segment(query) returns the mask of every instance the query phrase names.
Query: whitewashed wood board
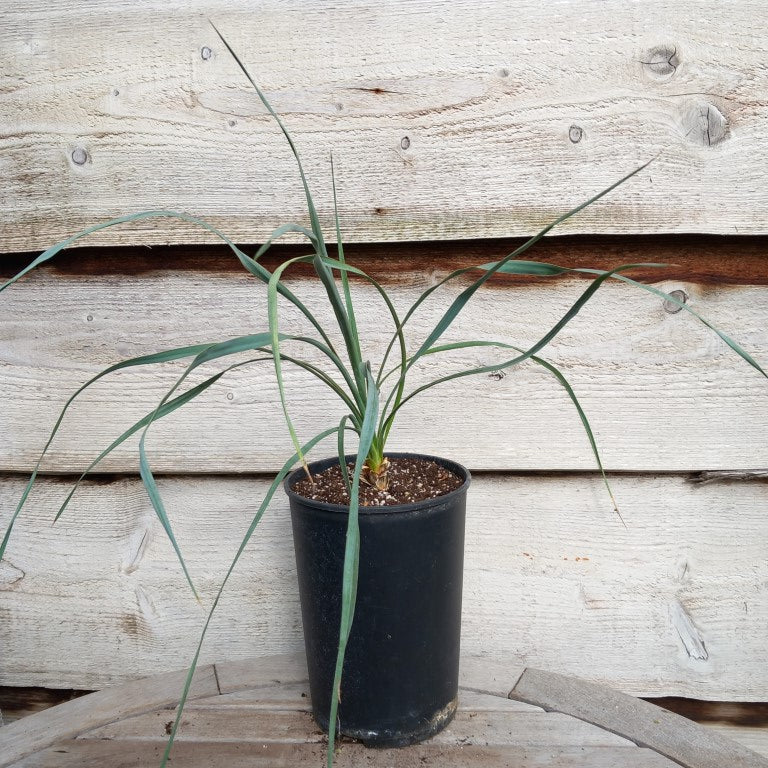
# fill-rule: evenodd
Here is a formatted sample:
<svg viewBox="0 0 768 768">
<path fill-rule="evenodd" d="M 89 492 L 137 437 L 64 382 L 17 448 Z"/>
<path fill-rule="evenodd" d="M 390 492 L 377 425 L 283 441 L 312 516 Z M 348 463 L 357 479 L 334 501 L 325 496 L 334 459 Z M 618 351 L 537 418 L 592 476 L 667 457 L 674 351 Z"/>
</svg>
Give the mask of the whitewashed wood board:
<svg viewBox="0 0 768 768">
<path fill-rule="evenodd" d="M 0 171 L 2 175 L 0 252 L 42 248 L 95 222 L 138 210 L 169 208 L 205 217 L 240 241 L 261 240 L 284 220 L 305 219 L 301 185 L 287 144 L 208 22 L 213 19 L 238 52 L 292 132 L 317 195 L 322 221 L 332 219 L 329 155 L 334 152 L 346 237 L 357 242 L 526 235 L 653 157 L 655 164 L 610 197 L 563 227 L 570 232 L 670 232 L 763 233 L 768 231 L 765 134 L 768 123 L 768 81 L 763 64 L 768 52 L 768 24 L 762 0 L 732 3 L 648 1 L 639 6 L 614 0 L 597 4 L 579 0 L 543 5 L 535 0 L 437 3 L 420 0 L 282 3 L 278 1 L 146 0 L 129 3 L 95 0 L 58 4 L 21 0 L 3 8 L 0 29 Z M 211 237 L 192 225 L 159 220 L 93 235 L 92 243 L 204 242 Z"/>
<path fill-rule="evenodd" d="M 768 616 L 766 548 L 768 487 L 765 483 L 692 485 L 680 477 L 617 476 L 612 483 L 628 528 L 616 519 L 599 479 L 593 476 L 525 477 L 479 476 L 469 493 L 462 653 L 579 676 L 638 695 L 672 695 L 721 700 L 764 701 L 767 681 L 763 654 Z M 95 688 L 183 666 L 192 655 L 205 614 L 195 602 L 138 479 L 126 479 L 85 486 L 56 528 L 49 523 L 68 486 L 65 481 L 43 480 L 20 519 L 0 571 L 0 684 Z M 203 661 L 298 651 L 302 644 L 290 529 L 285 501 L 279 496 L 262 522 L 224 596 L 203 652 Z M 267 484 L 264 480 L 220 477 L 166 478 L 158 482 L 192 575 L 207 607 Z M 24 488 L 22 478 L 6 477 L 0 484 L 1 526 Z"/>
<path fill-rule="evenodd" d="M 558 365 L 569 379 L 593 425 L 606 467 L 619 470 L 755 469 L 768 466 L 768 382 L 689 314 L 665 312 L 661 299 L 623 284 L 606 284 L 542 355 Z M 0 468 L 25 472 L 33 466 L 65 401 L 87 379 L 119 360 L 185 344 L 216 341 L 268 329 L 263 286 L 237 272 L 159 271 L 130 275 L 82 275 L 42 270 L 7 290 L 0 302 L 0 386 L 5 404 L 0 413 Z M 450 455 L 476 469 L 594 469 L 595 462 L 579 418 L 564 390 L 550 374 L 534 364 L 463 379 L 431 389 L 405 407 L 391 437 L 390 448 Z M 197 400 L 155 426 L 147 442 L 154 469 L 167 473 L 276 471 L 292 452 L 269 362 L 233 371 Z M 73 405 L 44 465 L 49 471 L 79 471 L 123 430 L 152 410 L 183 369 L 182 365 L 130 369 L 103 379 Z M 587 286 L 584 280 L 559 280 L 488 289 L 467 307 L 443 339 L 495 339 L 523 346 L 531 345 L 550 329 Z M 685 291 L 692 307 L 735 338 L 764 366 L 768 363 L 768 287 L 699 284 L 665 280 L 659 288 Z M 286 368 L 289 408 L 300 436 L 306 440 L 339 420 L 344 407 L 332 392 L 307 374 Z M 390 337 L 388 317 L 371 289 L 354 286 L 365 353 L 377 365 Z M 411 386 L 469 366 L 504 360 L 509 356 L 473 350 L 426 358 L 413 372 Z M 443 291 L 411 320 L 413 352 L 463 286 L 457 285 Z M 435 276 L 415 272 L 413 280 L 387 286 L 402 313 Z M 329 328 L 334 324 L 317 284 L 303 279 L 290 283 Z M 128 443 L 102 464 L 103 471 L 136 471 L 136 441 Z M 301 334 L 308 325 L 292 307 L 282 314 L 281 331 Z M 221 369 L 208 365 L 189 380 L 196 383 Z M 317 352 L 303 348 L 310 361 L 319 362 Z"/>
</svg>

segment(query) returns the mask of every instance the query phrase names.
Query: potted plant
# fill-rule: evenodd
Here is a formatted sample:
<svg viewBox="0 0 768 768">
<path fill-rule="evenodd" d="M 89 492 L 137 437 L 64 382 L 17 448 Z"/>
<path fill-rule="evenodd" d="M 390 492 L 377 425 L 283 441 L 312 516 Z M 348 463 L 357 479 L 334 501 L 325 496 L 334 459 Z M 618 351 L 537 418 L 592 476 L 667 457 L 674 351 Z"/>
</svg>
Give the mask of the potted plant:
<svg viewBox="0 0 768 768">
<path fill-rule="evenodd" d="M 187 360 L 187 368 L 154 409 L 107 446 L 81 475 L 54 518 L 62 514 L 83 478 L 109 453 L 129 437 L 139 432 L 139 471 L 155 511 L 173 545 L 190 586 L 194 589 L 145 452 L 145 438 L 152 424 L 193 400 L 232 368 L 253 362 L 238 360 L 192 388 L 183 389 L 189 374 L 202 365 L 248 351 L 272 363 L 287 428 L 295 449 L 276 476 L 250 524 L 209 611 L 187 679 L 163 761 L 168 758 L 208 626 L 233 569 L 279 486 L 284 483 L 291 506 L 314 715 L 329 734 L 328 763 L 332 764 L 335 735 L 340 731 L 370 743 L 403 744 L 427 737 L 448 723 L 456 707 L 465 499 L 470 480 L 468 471 L 449 459 L 386 453 L 387 438 L 402 408 L 424 390 L 456 378 L 498 371 L 531 360 L 557 378 L 576 408 L 609 494 L 610 490 L 589 422 L 570 384 L 556 367 L 537 355 L 585 305 L 606 280 L 618 280 L 661 297 L 697 317 L 744 360 L 766 377 L 760 365 L 733 340 L 712 326 L 683 301 L 625 275 L 634 267 L 664 267 L 658 264 L 623 265 L 609 271 L 566 268 L 519 258 L 548 232 L 642 170 L 643 166 L 563 215 L 501 260 L 456 270 L 425 291 L 403 316 L 380 284 L 345 260 L 337 212 L 335 216 L 336 254 L 329 252 L 299 156 L 285 126 L 234 51 L 219 35 L 283 133 L 295 156 L 307 203 L 309 227 L 293 224 L 280 225 L 252 257 L 213 227 L 186 214 L 167 211 L 146 211 L 99 223 L 51 247 L 0 287 L 2 292 L 27 273 L 89 233 L 121 223 L 155 217 L 177 217 L 195 223 L 222 239 L 247 271 L 267 286 L 268 312 L 264 331 L 223 341 L 167 350 L 117 363 L 94 377 L 70 397 L 57 421 L 0 543 L 0 558 L 36 478 L 44 456 L 74 398 L 98 379 L 121 368 Z M 527 350 L 487 339 L 442 343 L 441 338 L 467 303 L 497 274 L 556 276 L 572 272 L 588 273 L 593 279 L 564 316 Z M 296 365 L 323 382 L 346 405 L 345 418 L 303 443 L 295 431 L 287 403 L 283 365 Z M 384 313 L 392 327 L 392 338 L 381 361 L 367 360 L 356 323 L 352 284 L 355 279 L 368 281 L 380 295 Z M 425 357 L 481 346 L 501 351 L 505 359 L 459 371 L 407 390 L 408 373 Z M 311 265 L 325 292 L 343 347 L 335 347 L 328 330 L 286 285 L 282 275 L 299 262 Z M 414 351 L 405 340 L 414 311 L 448 282 L 462 279 L 469 282 Z M 288 231 L 306 236 L 312 253 L 286 261 L 270 273 L 259 261 L 272 244 Z M 312 336 L 294 336 L 280 327 L 279 295 L 296 307 L 315 329 Z M 320 442 L 336 436 L 335 456 L 309 465 L 306 458 Z M 326 368 L 304 358 L 293 350 L 304 346 L 323 356 Z M 347 454 L 348 435 L 357 437 L 351 453 Z"/>
</svg>

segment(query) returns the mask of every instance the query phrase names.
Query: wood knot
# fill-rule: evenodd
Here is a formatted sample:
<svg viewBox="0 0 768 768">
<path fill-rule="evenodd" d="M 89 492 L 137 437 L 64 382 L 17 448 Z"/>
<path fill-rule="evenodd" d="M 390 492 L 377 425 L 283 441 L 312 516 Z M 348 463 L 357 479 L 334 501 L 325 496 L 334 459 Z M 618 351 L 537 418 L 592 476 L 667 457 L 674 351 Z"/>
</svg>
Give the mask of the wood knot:
<svg viewBox="0 0 768 768">
<path fill-rule="evenodd" d="M 674 75 L 680 62 L 676 47 L 664 44 L 655 46 L 646 52 L 641 62 L 643 66 L 645 73 L 653 79 L 667 79 Z"/>
<path fill-rule="evenodd" d="M 665 312 L 672 314 L 680 312 L 683 308 L 680 304 L 686 304 L 688 300 L 688 295 L 682 290 L 674 290 L 668 294 L 670 298 L 665 299 L 663 303 L 663 308 Z"/>
<path fill-rule="evenodd" d="M 695 143 L 705 146 L 714 146 L 728 137 L 729 132 L 727 119 L 717 107 L 711 103 L 702 101 L 690 103 L 684 108 L 682 116 L 682 127 L 684 136 Z"/>
</svg>

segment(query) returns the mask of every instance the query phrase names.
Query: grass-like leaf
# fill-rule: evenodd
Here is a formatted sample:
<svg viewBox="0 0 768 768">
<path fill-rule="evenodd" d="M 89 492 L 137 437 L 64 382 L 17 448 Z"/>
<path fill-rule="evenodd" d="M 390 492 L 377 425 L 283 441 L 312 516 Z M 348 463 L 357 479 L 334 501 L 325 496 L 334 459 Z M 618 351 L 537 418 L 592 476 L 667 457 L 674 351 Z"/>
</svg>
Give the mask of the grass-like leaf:
<svg viewBox="0 0 768 768">
<path fill-rule="evenodd" d="M 343 571 L 341 614 L 338 650 L 333 684 L 329 722 L 329 741 L 327 761 L 328 768 L 332 768 L 339 700 L 341 695 L 342 670 L 355 610 L 359 562 L 360 536 L 358 515 L 359 511 L 359 492 L 361 473 L 375 434 L 378 411 L 378 391 L 369 367 L 366 373 L 369 390 L 351 485 Z"/>
<path fill-rule="evenodd" d="M 364 387 L 363 365 L 359 353 L 359 341 L 353 332 L 347 312 L 329 268 L 323 262 L 322 257 L 328 256 L 322 229 L 299 153 L 291 136 L 282 120 L 274 110 L 243 62 L 214 24 L 211 25 L 234 60 L 257 94 L 262 103 L 276 122 L 288 143 L 297 165 L 305 196 L 312 231 L 315 237 L 316 255 L 313 263 L 317 274 L 325 288 L 328 299 L 344 339 L 353 373 L 358 389 L 362 391 Z"/>
<path fill-rule="evenodd" d="M 0 560 L 3 557 L 15 523 L 25 504 L 38 476 L 41 465 L 60 427 L 69 408 L 82 392 L 105 376 L 116 371 L 131 367 L 148 365 L 165 362 L 173 361 L 195 356 L 209 347 L 208 343 L 169 350 L 162 352 L 138 357 L 126 360 L 109 367 L 93 377 L 80 387 L 69 397 L 59 415 L 21 496 L 0 543 Z"/>
<path fill-rule="evenodd" d="M 356 320 L 347 271 L 342 270 L 340 275 L 343 289 L 345 307 L 350 329 L 352 342 L 355 348 L 355 356 L 357 360 L 362 360 L 362 354 L 360 344 L 360 337 Z M 342 264 L 346 264 L 338 211 L 335 173 L 333 160 L 333 156 L 331 153 L 331 174 L 333 195 L 334 215 L 334 221 L 336 234 L 338 261 Z"/>
<path fill-rule="evenodd" d="M 166 534 L 176 553 L 184 574 L 195 597 L 199 602 L 200 598 L 191 577 L 174 534 L 161 497 L 147 459 L 143 434 L 139 445 L 140 465 L 140 475 L 154 510 L 163 527 Z M 156 416 L 156 412 L 145 428 L 146 431 Z"/>
<path fill-rule="evenodd" d="M 397 406 L 392 408 L 390 414 L 387 418 L 387 422 L 390 426 L 400 408 L 420 393 L 436 385 L 462 377 L 493 371 L 514 366 L 531 357 L 553 340 L 557 335 L 578 313 L 605 281 L 612 276 L 621 272 L 642 267 L 646 268 L 661 267 L 665 265 L 650 263 L 640 263 L 623 265 L 601 274 L 592 282 L 571 307 L 553 327 L 533 345 L 524 352 L 509 360 L 493 366 L 482 366 L 457 372 L 437 379 L 420 386 L 407 395 Z M 427 350 L 422 343 L 418 353 L 409 360 L 408 367 L 412 366 Z"/>
<path fill-rule="evenodd" d="M 531 355 L 530 360 L 550 372 L 565 390 L 575 407 L 588 439 L 599 470 L 607 492 L 612 502 L 615 511 L 625 528 L 626 524 L 621 514 L 606 474 L 590 422 L 573 389 L 566 377 L 556 366 L 544 359 L 535 355 Z M 423 354 L 428 355 L 461 349 L 477 347 L 490 347 L 514 350 L 524 355 L 525 350 L 513 345 L 497 341 L 475 340 L 446 344 L 431 348 Z"/>
<path fill-rule="evenodd" d="M 146 453 L 145 441 L 150 428 L 165 404 L 186 379 L 198 366 L 216 359 L 247 351 L 262 349 L 272 344 L 273 334 L 261 333 L 238 337 L 212 345 L 198 354 L 160 402 L 144 428 L 139 441 L 139 463 L 140 475 L 153 508 L 165 531 L 177 555 L 188 582 L 197 600 L 199 596 L 195 588 L 176 540 L 163 502 L 155 481 Z"/>
<path fill-rule="evenodd" d="M 161 762 L 160 768 L 166 768 L 184 710 L 204 641 L 213 616 L 226 586 L 236 566 L 277 490 L 300 457 L 297 451 L 282 467 L 270 485 L 240 544 L 236 553 L 217 592 L 207 616 L 191 663 L 179 701 L 169 737 Z M 338 427 L 334 427 L 321 432 L 301 447 L 301 454 L 305 454 L 323 440 L 336 432 Z"/>
<path fill-rule="evenodd" d="M 720 330 L 697 312 L 686 302 L 680 300 L 674 296 L 652 286 L 634 280 L 624 275 L 614 274 L 612 277 L 651 293 L 679 307 L 692 315 L 713 332 L 729 347 L 763 376 L 768 378 L 768 374 L 746 350 L 731 337 Z M 599 270 L 578 269 L 574 271 L 592 274 L 599 274 Z"/>
<path fill-rule="evenodd" d="M 116 439 L 93 460 L 79 476 L 56 514 L 53 522 L 56 523 L 62 515 L 80 486 L 85 479 L 98 465 L 107 456 L 130 437 L 145 427 L 152 421 L 156 421 L 166 416 L 194 399 L 205 391 L 231 370 L 256 362 L 273 360 L 270 353 L 268 357 L 256 358 L 236 363 L 230 366 L 173 399 L 166 402 L 136 422 Z"/>
<path fill-rule="evenodd" d="M 296 432 L 289 414 L 285 391 L 285 386 L 282 374 L 280 347 L 279 319 L 277 301 L 277 284 L 283 272 L 293 264 L 310 260 L 313 257 L 298 257 L 288 260 L 282 264 L 273 272 L 268 285 L 268 315 L 270 331 L 270 342 L 273 352 L 275 377 L 277 381 L 281 406 L 291 439 L 300 461 L 306 470 L 306 464 Z M 356 400 L 359 400 L 359 393 L 355 392 Z"/>
<path fill-rule="evenodd" d="M 339 464 L 340 470 L 344 484 L 347 490 L 347 493 L 351 495 L 351 484 L 348 470 L 346 462 L 345 439 L 346 424 L 350 416 L 346 415 L 341 418 L 338 430 L 337 451 L 339 458 Z"/>
<path fill-rule="evenodd" d="M 546 226 L 519 248 L 495 266 L 489 269 L 478 279 L 464 290 L 451 304 L 435 327 L 425 340 L 414 358 L 418 359 L 421 353 L 433 346 L 452 323 L 460 312 L 480 287 L 507 263 L 539 241 L 556 226 L 577 214 L 585 208 L 599 200 L 645 168 L 648 163 L 637 168 L 584 202 L 565 213 Z"/>
</svg>

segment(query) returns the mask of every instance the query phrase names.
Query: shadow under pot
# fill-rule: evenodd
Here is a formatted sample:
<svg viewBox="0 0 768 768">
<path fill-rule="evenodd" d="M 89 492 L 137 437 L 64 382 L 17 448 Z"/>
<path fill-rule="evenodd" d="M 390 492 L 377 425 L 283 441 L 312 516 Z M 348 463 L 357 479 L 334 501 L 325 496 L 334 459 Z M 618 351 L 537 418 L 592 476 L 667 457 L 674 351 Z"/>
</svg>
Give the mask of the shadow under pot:
<svg viewBox="0 0 768 768">
<path fill-rule="evenodd" d="M 433 461 L 460 477 L 461 486 L 445 495 L 415 503 L 384 507 L 359 507 L 360 559 L 356 607 L 342 674 L 338 732 L 372 746 L 402 746 L 424 740 L 447 726 L 457 708 L 466 493 L 471 479 L 467 468 L 442 458 L 412 454 L 389 454 L 390 458 L 406 457 Z M 313 715 L 319 726 L 327 732 L 339 635 L 343 565 L 349 507 L 307 499 L 293 491 L 293 486 L 307 475 L 300 468 L 287 477 L 284 488 L 289 495 Z M 311 474 L 318 474 L 339 461 L 335 458 L 309 464 Z"/>
</svg>

